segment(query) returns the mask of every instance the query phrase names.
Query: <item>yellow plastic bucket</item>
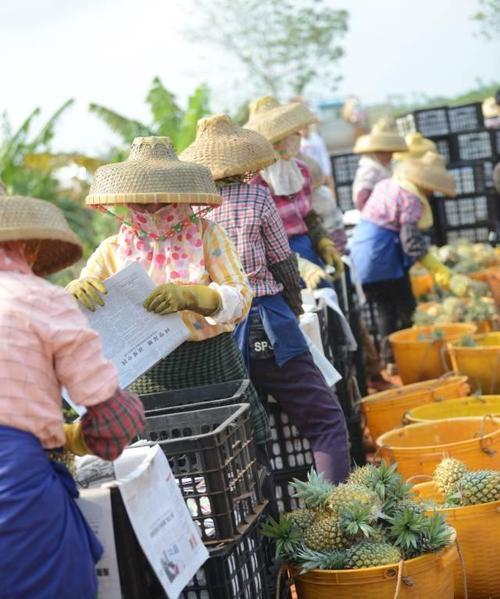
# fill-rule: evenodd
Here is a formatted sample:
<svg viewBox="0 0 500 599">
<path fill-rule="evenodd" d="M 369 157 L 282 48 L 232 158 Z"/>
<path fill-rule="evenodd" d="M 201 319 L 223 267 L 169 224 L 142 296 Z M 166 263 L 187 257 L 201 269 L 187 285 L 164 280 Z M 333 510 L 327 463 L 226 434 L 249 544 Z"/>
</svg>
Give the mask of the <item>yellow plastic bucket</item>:
<svg viewBox="0 0 500 599">
<path fill-rule="evenodd" d="M 301 575 L 291 572 L 295 582 L 298 599 L 394 599 L 397 587 L 399 564 L 378 567 L 353 570 L 314 570 Z M 397 599 L 454 599 L 454 570 L 458 557 L 455 542 L 439 552 L 427 554 L 414 559 L 403 562 L 402 580 Z"/>
<path fill-rule="evenodd" d="M 436 508 L 446 519 L 449 525 L 455 529 L 465 566 L 468 595 L 469 599 L 500 599 L 500 501 L 471 506 L 450 508 Z M 413 490 L 417 497 L 426 500 L 438 501 L 442 499 L 439 490 L 433 482 L 416 485 Z M 464 599 L 461 565 L 457 563 L 455 567 L 455 599 Z"/>
<path fill-rule="evenodd" d="M 487 416 L 482 418 L 461 418 L 435 421 L 413 424 L 385 433 L 377 439 L 378 453 L 382 458 L 398 464 L 398 470 L 405 479 L 418 475 L 432 476 L 436 466 L 446 457 L 453 457 L 461 460 L 471 469 L 500 469 L 500 419 Z"/>
<path fill-rule="evenodd" d="M 401 426 L 403 415 L 417 406 L 430 403 L 468 395 L 470 389 L 467 383 L 467 377 L 461 376 L 444 376 L 440 378 L 404 386 L 367 396 L 362 399 L 361 408 L 372 437 L 374 439 L 386 432 Z"/>
<path fill-rule="evenodd" d="M 460 340 L 449 343 L 448 349 L 454 371 L 459 372 L 469 377 L 471 383 L 480 393 L 500 393 L 500 332 L 473 336 L 476 347 L 464 347 L 460 346 Z"/>
<path fill-rule="evenodd" d="M 500 418 L 500 395 L 488 395 L 480 396 L 474 395 L 469 397 L 463 398 L 450 399 L 445 402 L 428 404 L 417 407 L 411 410 L 405 414 L 404 419 L 405 423 L 408 424 L 438 420 L 469 417 L 482 417 L 488 415 L 496 416 Z"/>
<path fill-rule="evenodd" d="M 391 343 L 399 374 L 404 384 L 422 381 L 439 377 L 450 369 L 449 360 L 447 353 L 447 342 L 460 339 L 466 335 L 472 335 L 476 330 L 475 325 L 462 323 L 449 324 L 410 328 L 401 330 L 390 335 L 389 339 Z M 443 337 L 433 341 L 430 337 L 440 333 Z"/>
</svg>

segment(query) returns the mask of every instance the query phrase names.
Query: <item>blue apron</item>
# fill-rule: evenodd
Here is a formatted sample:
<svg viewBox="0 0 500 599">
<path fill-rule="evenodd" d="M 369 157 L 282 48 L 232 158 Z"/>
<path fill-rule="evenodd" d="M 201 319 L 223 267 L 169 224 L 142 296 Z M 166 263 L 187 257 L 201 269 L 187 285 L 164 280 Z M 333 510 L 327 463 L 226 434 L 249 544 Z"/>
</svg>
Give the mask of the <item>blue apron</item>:
<svg viewBox="0 0 500 599">
<path fill-rule="evenodd" d="M 402 278 L 413 263 L 411 258 L 405 254 L 402 248 L 398 232 L 387 229 L 369 221 L 361 219 L 354 229 L 349 247 L 354 265 L 362 284 Z"/>
<path fill-rule="evenodd" d="M 88 525 L 74 500 L 78 495 L 76 484 L 64 464 L 51 462 L 42 448 L 38 439 L 29 433 L 5 426 L 0 426 L 0 597 L 7 599 L 95 599 L 97 595 L 97 582 L 95 565 L 102 555 L 103 549 Z"/>
<path fill-rule="evenodd" d="M 258 314 L 262 323 L 265 333 L 271 344 L 276 363 L 280 367 L 293 358 L 303 354 L 308 350 L 308 345 L 301 330 L 294 314 L 280 293 L 273 296 L 266 296 L 254 298 L 249 315 L 246 320 L 239 324 L 234 332 L 234 336 L 248 367 L 250 360 L 250 349 L 249 345 L 250 329 L 250 324 L 254 315 Z"/>
<path fill-rule="evenodd" d="M 315 264 L 325 270 L 326 265 L 321 259 L 315 250 L 313 246 L 311 238 L 308 235 L 304 234 L 302 235 L 296 235 L 290 238 L 289 239 L 289 243 L 292 250 L 303 258 Z M 323 280 L 318 284 L 318 288 L 332 288 L 333 284 L 328 281 Z"/>
</svg>

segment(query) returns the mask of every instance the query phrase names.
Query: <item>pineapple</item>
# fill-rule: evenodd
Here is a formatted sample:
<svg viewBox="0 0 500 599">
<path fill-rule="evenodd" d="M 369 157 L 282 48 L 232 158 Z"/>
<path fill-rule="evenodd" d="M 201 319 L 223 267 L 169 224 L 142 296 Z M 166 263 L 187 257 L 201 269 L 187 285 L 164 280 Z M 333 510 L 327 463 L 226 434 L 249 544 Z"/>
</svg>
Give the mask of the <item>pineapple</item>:
<svg viewBox="0 0 500 599">
<path fill-rule="evenodd" d="M 293 511 L 283 516 L 288 519 L 304 533 L 309 527 L 313 522 L 317 515 L 317 512 L 314 510 L 306 508 L 301 508 Z"/>
<path fill-rule="evenodd" d="M 374 567 L 390 564 L 397 564 L 401 559 L 401 554 L 397 548 L 387 543 L 380 542 L 380 543 L 364 541 L 355 545 L 346 551 L 345 564 L 345 569 L 354 569 Z"/>
<path fill-rule="evenodd" d="M 445 496 L 451 495 L 456 491 L 457 485 L 462 476 L 467 472 L 467 468 L 464 463 L 454 458 L 446 458 L 437 466 L 434 472 L 434 479 L 440 490 Z"/>
<path fill-rule="evenodd" d="M 316 519 L 304 534 L 304 543 L 310 549 L 317 551 L 328 551 L 343 548 L 346 544 L 346 537 L 342 531 L 338 517 L 328 513 L 318 514 Z"/>
<path fill-rule="evenodd" d="M 335 550 L 320 552 L 304 547 L 298 550 L 295 562 L 301 566 L 301 574 L 305 573 L 311 570 L 317 569 L 326 570 L 335 570 L 344 568 L 345 560 L 345 552 L 341 550 Z"/>
<path fill-rule="evenodd" d="M 458 483 L 458 493 L 461 505 L 465 506 L 486 503 L 500 500 L 500 471 L 496 471 L 480 470 L 482 471 L 468 472 L 463 475 Z"/>
<path fill-rule="evenodd" d="M 355 468 L 350 475 L 348 481 L 349 484 L 354 484 L 366 486 L 369 486 L 371 478 L 377 469 L 375 465 L 369 464 L 363 465 L 365 466 Z"/>
<path fill-rule="evenodd" d="M 336 486 L 334 489 L 326 500 L 326 507 L 331 511 L 338 514 L 341 510 L 344 507 L 353 501 L 363 505 L 372 507 L 374 511 L 380 509 L 381 503 L 377 494 L 372 490 L 362 485 L 356 484 L 347 483 Z"/>
<path fill-rule="evenodd" d="M 307 508 L 316 509 L 323 509 L 328 498 L 335 488 L 335 486 L 324 480 L 323 474 L 319 474 L 312 468 L 307 475 L 307 481 L 302 481 L 294 478 L 292 484 L 296 491 L 295 496 L 303 500 Z"/>
</svg>

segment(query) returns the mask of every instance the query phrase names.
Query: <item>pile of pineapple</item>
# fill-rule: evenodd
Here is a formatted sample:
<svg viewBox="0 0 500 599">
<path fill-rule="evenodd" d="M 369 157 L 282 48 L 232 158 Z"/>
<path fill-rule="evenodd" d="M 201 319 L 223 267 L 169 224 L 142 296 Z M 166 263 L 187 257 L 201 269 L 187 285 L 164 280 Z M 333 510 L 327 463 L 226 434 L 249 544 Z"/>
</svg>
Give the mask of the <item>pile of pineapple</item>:
<svg viewBox="0 0 500 599">
<path fill-rule="evenodd" d="M 464 463 L 454 458 L 445 458 L 437 467 L 434 473 L 434 480 L 443 497 L 443 507 L 467 506 L 500 501 L 500 471 L 494 470 L 488 470 L 470 471 Z"/>
<path fill-rule="evenodd" d="M 277 558 L 296 568 L 302 573 L 315 569 L 355 569 L 382 566 L 398 562 L 442 549 L 450 542 L 452 530 L 438 512 L 427 516 L 425 506 L 412 499 L 411 488 L 396 471 L 397 465 L 389 465 L 383 462 L 378 466 L 367 465 L 355 470 L 346 483 L 335 486 L 325 481 L 322 476 L 311 470 L 306 481 L 294 480 L 293 484 L 298 497 L 304 502 L 305 507 L 280 516 L 279 521 L 271 519 L 264 525 L 263 534 L 275 540 Z"/>
<path fill-rule="evenodd" d="M 438 324 L 458 323 L 487 321 L 496 317 L 496 311 L 493 299 L 488 297 L 476 297 L 464 299 L 450 296 L 445 298 L 440 302 L 433 302 L 429 305 L 424 303 L 418 305 L 413 317 L 414 324 L 418 326 L 424 326 Z"/>
<path fill-rule="evenodd" d="M 432 249 L 441 261 L 458 274 L 468 274 L 475 272 L 494 266 L 500 262 L 500 257 L 498 251 L 488 244 L 480 243 L 472 243 L 466 239 L 458 239 L 451 244 Z"/>
</svg>

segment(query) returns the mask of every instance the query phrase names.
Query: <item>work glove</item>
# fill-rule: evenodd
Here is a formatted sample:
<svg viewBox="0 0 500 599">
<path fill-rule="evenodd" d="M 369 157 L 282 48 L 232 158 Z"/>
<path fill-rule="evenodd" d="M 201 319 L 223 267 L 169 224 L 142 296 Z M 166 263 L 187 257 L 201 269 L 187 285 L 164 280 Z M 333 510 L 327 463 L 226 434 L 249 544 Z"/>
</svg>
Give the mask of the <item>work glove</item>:
<svg viewBox="0 0 500 599">
<path fill-rule="evenodd" d="M 209 287 L 202 285 L 181 285 L 173 283 L 168 283 L 157 286 L 144 302 L 144 307 L 149 311 L 164 315 L 184 310 L 190 310 L 198 313 L 204 316 L 209 316 L 217 312 L 222 307 L 222 301 L 219 293 Z"/>
<path fill-rule="evenodd" d="M 323 260 L 326 264 L 335 268 L 335 273 L 332 279 L 336 280 L 340 278 L 344 272 L 344 267 L 341 254 L 337 249 L 331 239 L 327 237 L 324 237 L 319 240 L 317 247 L 318 252 Z"/>
<path fill-rule="evenodd" d="M 85 277 L 87 278 L 78 279 L 71 282 L 66 286 L 66 290 L 75 297 L 78 302 L 90 311 L 94 312 L 97 306 L 104 306 L 104 301 L 100 294 L 107 295 L 107 290 L 101 280 L 93 277 Z"/>
<path fill-rule="evenodd" d="M 64 430 L 66 439 L 65 448 L 75 455 L 81 456 L 91 454 L 90 450 L 87 447 L 83 439 L 82 428 L 81 421 L 76 423 L 68 424 L 64 424 Z"/>
<path fill-rule="evenodd" d="M 307 288 L 310 290 L 316 289 L 322 280 L 330 282 L 332 281 L 331 277 L 320 267 L 313 263 L 299 256 L 298 257 L 299 274 L 305 283 Z"/>
<path fill-rule="evenodd" d="M 440 261 L 435 255 L 429 252 L 425 256 L 419 259 L 419 261 L 433 276 L 435 283 L 440 286 L 447 288 L 454 273 Z"/>
</svg>

